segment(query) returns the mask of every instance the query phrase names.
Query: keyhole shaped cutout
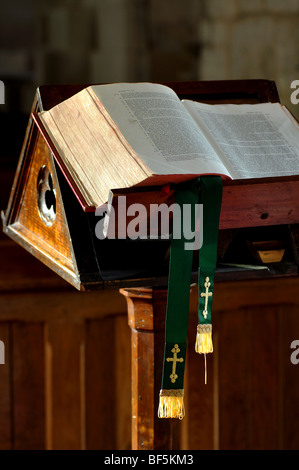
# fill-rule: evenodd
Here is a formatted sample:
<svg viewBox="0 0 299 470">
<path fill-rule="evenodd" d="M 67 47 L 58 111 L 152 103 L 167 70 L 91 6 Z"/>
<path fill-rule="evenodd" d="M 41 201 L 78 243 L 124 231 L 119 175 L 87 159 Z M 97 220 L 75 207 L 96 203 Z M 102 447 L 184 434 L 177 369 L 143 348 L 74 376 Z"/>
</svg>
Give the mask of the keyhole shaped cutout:
<svg viewBox="0 0 299 470">
<path fill-rule="evenodd" d="M 54 188 L 52 175 L 46 166 L 42 166 L 40 170 L 38 175 L 37 184 L 37 199 L 39 214 L 42 220 L 46 226 L 51 226 L 54 222 L 56 215 L 56 193 Z"/>
</svg>

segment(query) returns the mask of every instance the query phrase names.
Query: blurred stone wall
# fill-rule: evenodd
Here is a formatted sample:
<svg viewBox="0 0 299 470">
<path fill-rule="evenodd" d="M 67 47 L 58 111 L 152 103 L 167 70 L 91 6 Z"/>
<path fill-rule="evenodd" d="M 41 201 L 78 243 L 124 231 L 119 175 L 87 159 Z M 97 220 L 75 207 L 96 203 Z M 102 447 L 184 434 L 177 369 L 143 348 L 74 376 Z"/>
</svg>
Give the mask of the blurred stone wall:
<svg viewBox="0 0 299 470">
<path fill-rule="evenodd" d="M 294 106 L 290 101 L 291 90 L 290 85 L 293 80 L 299 79 L 299 0 L 203 0 L 203 14 L 199 26 L 199 34 L 201 46 L 201 53 L 198 63 L 198 78 L 203 79 L 229 79 L 268 78 L 276 81 L 280 94 L 281 101 L 292 109 L 295 115 L 299 118 L 299 105 Z"/>
<path fill-rule="evenodd" d="M 32 90 L 41 83 L 76 83 L 151 80 L 155 81 L 244 78 L 270 78 L 276 80 L 283 100 L 288 101 L 291 81 L 299 78 L 299 0 L 89 0 L 12 0 L 8 2 L 1 2 L 0 28 L 0 79 L 7 83 L 7 94 L 12 87 L 14 92 L 7 100 L 12 106 L 27 111 L 32 98 Z"/>
</svg>

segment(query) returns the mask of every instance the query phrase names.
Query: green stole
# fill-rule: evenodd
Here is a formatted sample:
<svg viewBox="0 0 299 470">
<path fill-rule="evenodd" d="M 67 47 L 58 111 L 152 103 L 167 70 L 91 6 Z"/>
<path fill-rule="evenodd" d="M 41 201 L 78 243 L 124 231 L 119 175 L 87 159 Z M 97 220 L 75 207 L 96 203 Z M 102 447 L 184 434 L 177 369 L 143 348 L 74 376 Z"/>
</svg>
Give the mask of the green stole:
<svg viewBox="0 0 299 470">
<path fill-rule="evenodd" d="M 204 176 L 178 187 L 176 191 L 175 202 L 180 208 L 181 226 L 181 238 L 172 237 L 170 255 L 167 305 L 166 310 L 165 339 L 162 382 L 160 393 L 158 416 L 162 418 L 173 417 L 182 419 L 185 413 L 183 396 L 184 392 L 184 373 L 185 369 L 190 290 L 193 255 L 193 250 L 186 249 L 186 243 L 190 244 L 190 240 L 186 239 L 184 231 L 184 219 L 183 215 L 184 205 L 189 204 L 191 208 L 191 229 L 195 234 L 196 219 L 195 210 L 199 201 L 203 208 L 203 231 L 202 244 L 199 255 L 198 285 L 199 291 L 198 314 L 198 323 L 195 348 L 196 352 L 204 355 L 213 351 L 211 314 L 213 298 L 214 276 L 216 267 L 219 219 L 222 197 L 222 181 L 220 176 Z"/>
</svg>

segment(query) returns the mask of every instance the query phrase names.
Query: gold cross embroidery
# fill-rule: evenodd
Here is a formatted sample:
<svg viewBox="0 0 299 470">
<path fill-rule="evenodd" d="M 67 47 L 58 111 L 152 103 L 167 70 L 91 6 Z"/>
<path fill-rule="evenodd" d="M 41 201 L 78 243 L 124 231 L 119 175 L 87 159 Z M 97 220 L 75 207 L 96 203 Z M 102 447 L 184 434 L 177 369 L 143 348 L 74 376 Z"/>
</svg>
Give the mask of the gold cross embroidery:
<svg viewBox="0 0 299 470">
<path fill-rule="evenodd" d="M 205 297 L 205 304 L 203 312 L 202 312 L 205 319 L 207 318 L 208 312 L 207 308 L 208 306 L 208 298 L 212 296 L 214 294 L 211 292 L 209 292 L 209 288 L 211 284 L 209 281 L 209 277 L 206 277 L 204 287 L 206 288 L 205 292 L 200 294 L 201 297 Z"/>
<path fill-rule="evenodd" d="M 173 353 L 173 357 L 171 359 L 170 357 L 166 358 L 166 361 L 169 362 L 173 362 L 172 367 L 172 374 L 168 377 L 170 377 L 172 383 L 176 383 L 175 382 L 178 377 L 178 376 L 176 373 L 176 363 L 179 362 L 183 362 L 184 360 L 182 357 L 180 358 L 177 357 L 177 355 L 180 351 L 180 349 L 178 346 L 178 344 L 175 344 L 171 351 Z"/>
</svg>

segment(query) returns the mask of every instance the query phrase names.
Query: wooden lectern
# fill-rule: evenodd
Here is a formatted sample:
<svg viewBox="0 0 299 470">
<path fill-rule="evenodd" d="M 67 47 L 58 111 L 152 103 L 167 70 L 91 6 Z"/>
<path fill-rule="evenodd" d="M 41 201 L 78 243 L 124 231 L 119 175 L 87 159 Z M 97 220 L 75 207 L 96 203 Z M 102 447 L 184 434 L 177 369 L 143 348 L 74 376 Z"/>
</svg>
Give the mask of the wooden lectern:
<svg viewBox="0 0 299 470">
<path fill-rule="evenodd" d="M 169 240 L 98 240 L 95 236 L 96 216 L 92 213 L 85 213 L 53 157 L 42 134 L 30 118 L 7 209 L 2 215 L 3 225 L 5 233 L 79 290 L 119 288 L 127 301 L 129 323 L 132 333 L 132 449 L 179 449 L 177 430 L 179 425 L 176 420 L 158 420 L 157 412 L 164 341 L 164 323 L 167 287 Z M 270 298 L 271 284 L 275 289 L 283 278 L 297 279 L 298 269 L 299 177 L 288 177 L 224 182 L 218 251 L 219 265 L 215 276 L 223 296 L 228 303 L 233 294 L 228 295 L 225 286 L 231 286 L 234 281 L 252 279 L 255 296 L 252 300 L 254 306 L 267 303 L 266 294 L 260 295 L 263 280 Z M 274 82 L 265 80 L 168 83 L 181 99 L 189 99 L 212 103 L 250 103 L 279 101 L 278 93 Z M 83 86 L 76 85 L 66 86 L 42 86 L 37 90 L 32 111 L 47 110 L 81 90 Z M 283 243 L 285 256 L 281 262 L 255 266 L 251 251 L 243 247 L 257 238 L 265 242 L 272 240 Z M 144 190 L 124 191 L 132 200 L 149 197 L 157 203 L 165 200 L 164 189 L 155 187 Z M 112 203 L 121 191 L 113 191 L 110 196 Z M 192 278 L 196 284 L 196 271 Z"/>
</svg>

